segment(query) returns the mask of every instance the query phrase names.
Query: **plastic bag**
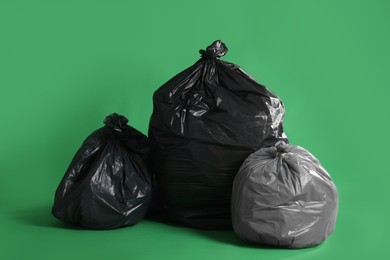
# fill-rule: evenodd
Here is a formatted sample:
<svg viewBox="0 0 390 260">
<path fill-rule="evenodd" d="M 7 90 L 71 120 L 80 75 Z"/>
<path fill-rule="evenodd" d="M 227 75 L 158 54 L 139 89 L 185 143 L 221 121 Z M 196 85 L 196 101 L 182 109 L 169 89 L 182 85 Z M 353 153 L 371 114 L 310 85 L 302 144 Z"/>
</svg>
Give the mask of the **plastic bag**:
<svg viewBox="0 0 390 260">
<path fill-rule="evenodd" d="M 92 229 L 109 229 L 136 224 L 146 214 L 151 198 L 151 179 L 149 170 L 147 165 L 149 146 L 147 137 L 135 129 L 127 125 L 128 120 L 124 117 L 113 113 L 104 120 L 105 126 L 92 133 L 84 142 L 73 159 L 55 194 L 55 200 L 52 210 L 53 215 L 64 222 Z"/>
<path fill-rule="evenodd" d="M 227 53 L 227 46 L 220 41 L 216 41 L 205 50 L 201 50 L 202 57 L 192 66 L 178 74 L 158 89 L 153 95 L 154 110 L 150 121 L 149 136 L 151 143 L 151 157 L 153 169 L 159 189 L 159 196 L 166 220 L 194 227 L 208 229 L 222 229 L 231 228 L 231 215 L 230 211 L 231 193 L 233 180 L 240 166 L 247 156 L 262 147 L 273 145 L 280 140 L 288 141 L 283 130 L 284 106 L 278 97 L 253 79 L 237 65 L 218 59 Z"/>
<path fill-rule="evenodd" d="M 301 147 L 287 144 L 280 142 L 275 147 L 263 148 L 249 156 L 242 165 L 234 181 L 232 197 L 232 217 L 234 230 L 239 237 L 252 243 L 283 247 L 298 248 L 314 246 L 320 244 L 334 231 L 338 208 L 338 194 L 335 186 L 330 176 L 313 155 Z"/>
</svg>

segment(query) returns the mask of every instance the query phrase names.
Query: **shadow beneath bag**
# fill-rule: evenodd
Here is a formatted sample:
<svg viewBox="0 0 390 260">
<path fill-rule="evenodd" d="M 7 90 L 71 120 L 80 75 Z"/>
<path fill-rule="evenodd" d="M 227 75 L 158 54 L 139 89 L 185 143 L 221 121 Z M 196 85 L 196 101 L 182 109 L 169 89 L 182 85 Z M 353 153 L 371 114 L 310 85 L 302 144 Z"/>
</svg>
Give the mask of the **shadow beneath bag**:
<svg viewBox="0 0 390 260">
<path fill-rule="evenodd" d="M 269 250 L 282 250 L 287 248 L 274 247 L 265 245 L 263 245 L 253 244 L 245 241 L 238 237 L 233 230 L 203 230 L 193 229 L 193 233 L 199 236 L 212 240 L 226 244 L 229 244 L 237 247 L 248 248 L 258 249 Z"/>
<path fill-rule="evenodd" d="M 18 221 L 24 224 L 35 226 L 43 227 L 58 228 L 68 229 L 81 230 L 81 228 L 76 226 L 70 225 L 62 222 L 56 219 L 51 213 L 51 205 L 47 205 L 23 210 L 17 211 L 11 216 L 14 220 Z"/>
<path fill-rule="evenodd" d="M 212 240 L 226 244 L 228 244 L 240 247 L 254 247 L 254 246 L 242 240 L 235 234 L 233 230 L 205 230 L 193 229 L 192 231 L 195 235 L 199 236 Z"/>
<path fill-rule="evenodd" d="M 238 237 L 233 230 L 225 230 L 221 231 L 215 230 L 208 231 L 210 230 L 200 230 L 194 229 L 193 232 L 197 235 L 213 240 L 223 243 L 228 244 L 239 247 L 248 248 L 267 250 L 274 250 L 301 251 L 305 251 L 305 248 L 292 248 L 272 246 L 263 245 L 255 244 L 248 242 L 245 241 Z"/>
<path fill-rule="evenodd" d="M 257 245 L 246 242 L 241 239 L 237 236 L 233 230 L 207 230 L 195 228 L 187 227 L 170 221 L 152 218 L 146 218 L 146 221 L 151 222 L 158 223 L 165 226 L 169 226 L 174 227 L 180 229 L 185 233 L 204 238 L 210 240 L 222 243 L 244 248 L 265 249 L 275 250 L 276 249 L 280 250 L 281 248 L 274 247 L 263 245 Z"/>
</svg>

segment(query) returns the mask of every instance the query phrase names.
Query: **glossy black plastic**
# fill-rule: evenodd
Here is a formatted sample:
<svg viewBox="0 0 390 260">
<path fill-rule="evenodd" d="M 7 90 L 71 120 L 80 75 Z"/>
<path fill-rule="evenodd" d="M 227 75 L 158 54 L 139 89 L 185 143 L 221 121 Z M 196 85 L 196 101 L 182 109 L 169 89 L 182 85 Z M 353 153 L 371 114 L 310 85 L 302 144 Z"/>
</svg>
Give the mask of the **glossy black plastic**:
<svg viewBox="0 0 390 260">
<path fill-rule="evenodd" d="M 149 136 L 151 143 L 151 162 L 159 190 L 156 196 L 160 203 L 160 211 L 166 220 L 194 227 L 208 229 L 222 229 L 231 228 L 230 205 L 233 180 L 240 166 L 247 156 L 260 148 L 273 145 L 280 140 L 288 141 L 283 129 L 284 107 L 280 99 L 264 86 L 258 83 L 237 65 L 218 59 L 229 51 L 222 41 L 216 41 L 205 50 L 200 51 L 202 57 L 192 66 L 178 74 L 158 89 L 153 96 L 154 110 L 150 121 Z"/>
<path fill-rule="evenodd" d="M 128 120 L 124 117 L 113 113 L 104 120 L 105 126 L 92 133 L 84 142 L 74 157 L 61 182 L 55 194 L 55 200 L 52 210 L 53 215 L 64 222 L 92 229 L 111 229 L 136 224 L 145 214 L 149 206 L 151 198 L 151 177 L 147 163 L 149 148 L 149 143 L 147 137 L 135 129 L 127 125 Z"/>
</svg>

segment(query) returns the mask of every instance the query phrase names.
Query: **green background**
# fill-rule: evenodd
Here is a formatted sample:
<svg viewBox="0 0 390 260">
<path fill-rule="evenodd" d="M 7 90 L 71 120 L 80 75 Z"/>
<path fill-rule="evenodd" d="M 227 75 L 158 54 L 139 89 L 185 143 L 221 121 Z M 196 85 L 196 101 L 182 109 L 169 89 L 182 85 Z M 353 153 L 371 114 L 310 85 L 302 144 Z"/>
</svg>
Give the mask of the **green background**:
<svg viewBox="0 0 390 260">
<path fill-rule="evenodd" d="M 194 1 L 48 1 L 0 0 L 0 148 L 0 259 L 246 259 L 384 259 L 389 253 L 389 180 L 388 157 L 390 62 L 390 1 L 344 1 L 340 0 L 314 1 L 227 1 L 198 0 Z M 177 73 L 193 64 L 199 57 L 198 51 L 217 39 L 223 40 L 231 50 L 223 59 L 238 64 L 281 97 L 286 106 L 285 129 L 291 143 L 305 147 L 321 160 L 332 176 L 339 190 L 340 204 L 336 231 L 324 244 L 315 248 L 300 250 L 283 250 L 252 247 L 239 240 L 232 231 L 203 231 L 144 221 L 133 227 L 107 231 L 93 231 L 64 228 L 50 213 L 54 192 L 71 159 L 85 137 L 101 126 L 104 117 L 114 111 L 126 115 L 132 125 L 146 134 L 152 109 L 152 94 L 161 85 Z"/>
</svg>

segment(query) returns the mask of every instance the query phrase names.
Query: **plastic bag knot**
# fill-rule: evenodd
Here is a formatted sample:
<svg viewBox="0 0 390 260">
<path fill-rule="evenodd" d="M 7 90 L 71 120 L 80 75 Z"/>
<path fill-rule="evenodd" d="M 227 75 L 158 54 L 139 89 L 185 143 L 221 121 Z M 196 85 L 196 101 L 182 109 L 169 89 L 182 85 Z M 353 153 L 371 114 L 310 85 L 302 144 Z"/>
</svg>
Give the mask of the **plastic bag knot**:
<svg viewBox="0 0 390 260">
<path fill-rule="evenodd" d="M 204 51 L 203 49 L 198 52 L 201 54 L 202 58 L 219 58 L 223 56 L 228 52 L 228 48 L 227 47 L 222 41 L 218 40 L 216 40 L 209 46 Z"/>
<path fill-rule="evenodd" d="M 105 118 L 103 122 L 104 122 L 105 125 L 113 127 L 117 130 L 121 130 L 121 129 L 125 128 L 128 122 L 128 119 L 125 117 L 116 113 L 113 113 Z"/>
<path fill-rule="evenodd" d="M 283 141 L 278 141 L 275 145 L 276 148 L 279 154 L 282 155 L 285 153 L 289 152 L 288 149 L 289 151 L 288 147 L 289 148 L 287 144 Z"/>
</svg>

